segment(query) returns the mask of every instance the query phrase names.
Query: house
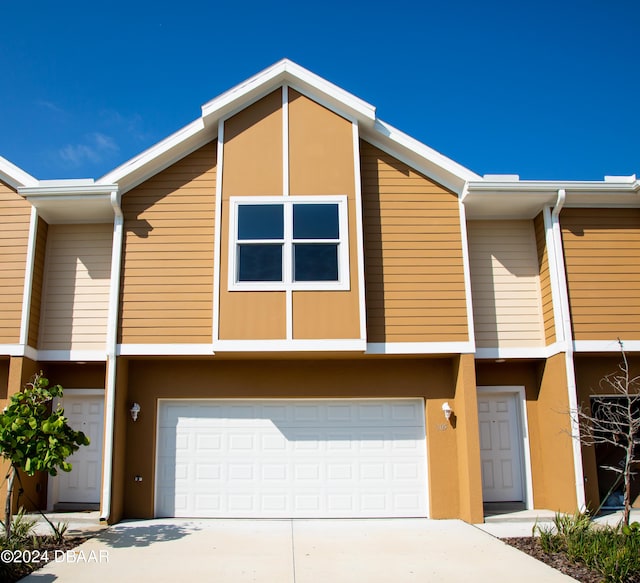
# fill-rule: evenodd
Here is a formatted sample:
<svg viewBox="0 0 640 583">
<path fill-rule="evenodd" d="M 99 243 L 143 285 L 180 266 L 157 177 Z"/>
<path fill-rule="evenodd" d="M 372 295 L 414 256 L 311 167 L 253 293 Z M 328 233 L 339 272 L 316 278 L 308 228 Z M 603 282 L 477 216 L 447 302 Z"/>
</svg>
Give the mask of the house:
<svg viewBox="0 0 640 583">
<path fill-rule="evenodd" d="M 595 450 L 579 446 L 567 412 L 582 402 L 619 360 L 618 336 L 623 339 L 634 367 L 640 366 L 640 182 L 633 177 L 608 177 L 603 181 L 522 181 L 516 176 L 479 176 L 380 120 L 373 106 L 285 59 L 204 105 L 199 119 L 97 180 L 40 181 L 0 158 L 0 302 L 0 398 L 8 398 L 38 369 L 65 387 L 64 406 L 71 423 L 92 436 L 92 446 L 75 454 L 72 473 L 30 480 L 26 493 L 41 507 L 96 507 L 106 521 L 159 516 L 210 517 L 458 517 L 474 523 L 483 520 L 483 503 L 510 501 L 526 507 L 569 511 L 601 500 Z"/>
</svg>

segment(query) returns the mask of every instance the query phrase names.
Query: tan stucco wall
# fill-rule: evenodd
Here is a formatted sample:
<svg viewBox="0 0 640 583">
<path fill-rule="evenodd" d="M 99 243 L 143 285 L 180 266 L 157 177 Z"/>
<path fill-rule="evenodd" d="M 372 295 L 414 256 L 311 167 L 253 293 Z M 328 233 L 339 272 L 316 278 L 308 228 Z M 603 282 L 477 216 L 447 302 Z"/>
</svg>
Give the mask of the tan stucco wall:
<svg viewBox="0 0 640 583">
<path fill-rule="evenodd" d="M 473 461 L 477 451 L 477 416 L 469 388 L 475 386 L 472 366 L 464 356 L 461 362 L 456 359 L 435 359 L 288 360 L 221 361 L 199 360 L 185 361 L 161 359 L 151 360 L 129 360 L 126 403 L 120 418 L 126 429 L 120 427 L 116 455 L 125 457 L 125 466 L 117 478 L 121 483 L 114 488 L 114 509 L 122 505 L 123 517 L 153 517 L 154 508 L 155 458 L 158 398 L 371 398 L 425 397 L 426 401 L 427 445 L 428 450 L 430 513 L 435 517 L 461 517 L 467 520 L 482 520 L 481 501 L 477 489 L 479 485 L 479 460 Z M 457 426 L 441 430 L 444 419 L 441 408 L 442 400 L 450 400 L 458 413 Z M 134 424 L 125 412 L 133 401 L 141 404 L 142 410 L 138 421 Z M 134 482 L 135 475 L 142 475 L 142 482 Z M 119 364 L 119 376 L 125 374 Z M 126 433 L 126 443 L 121 439 Z"/>
<path fill-rule="evenodd" d="M 575 482 L 572 439 L 570 435 L 570 426 L 565 356 L 562 352 L 545 361 L 514 362 L 498 363 L 491 361 L 480 361 L 476 364 L 477 386 L 525 386 L 525 391 L 533 489 L 534 507 L 574 513 L 577 505 Z"/>
</svg>

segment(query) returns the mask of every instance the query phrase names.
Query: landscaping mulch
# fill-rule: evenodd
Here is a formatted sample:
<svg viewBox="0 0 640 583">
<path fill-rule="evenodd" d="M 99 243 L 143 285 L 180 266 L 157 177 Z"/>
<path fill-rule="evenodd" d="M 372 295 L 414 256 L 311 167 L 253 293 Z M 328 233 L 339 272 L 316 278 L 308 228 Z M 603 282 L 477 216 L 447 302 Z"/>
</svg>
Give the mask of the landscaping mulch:
<svg viewBox="0 0 640 583">
<path fill-rule="evenodd" d="M 515 538 L 503 538 L 502 541 L 508 544 L 565 574 L 583 583 L 601 583 L 604 577 L 597 571 L 579 563 L 574 563 L 570 561 L 564 553 L 553 553 L 549 554 L 544 551 L 541 546 L 538 538 L 530 537 L 519 537 Z M 627 583 L 640 583 L 640 574 L 628 579 Z"/>
<path fill-rule="evenodd" d="M 21 550 L 26 554 L 38 551 L 37 556 L 39 560 L 33 563 L 15 562 L 0 565 L 0 580 L 4 583 L 14 583 L 29 574 L 55 559 L 57 551 L 65 552 L 73 549 L 90 538 L 86 536 L 81 536 L 65 537 L 62 542 L 56 541 L 54 537 L 48 536 L 38 536 L 32 541 L 21 546 Z M 48 556 L 48 561 L 42 559 Z"/>
</svg>

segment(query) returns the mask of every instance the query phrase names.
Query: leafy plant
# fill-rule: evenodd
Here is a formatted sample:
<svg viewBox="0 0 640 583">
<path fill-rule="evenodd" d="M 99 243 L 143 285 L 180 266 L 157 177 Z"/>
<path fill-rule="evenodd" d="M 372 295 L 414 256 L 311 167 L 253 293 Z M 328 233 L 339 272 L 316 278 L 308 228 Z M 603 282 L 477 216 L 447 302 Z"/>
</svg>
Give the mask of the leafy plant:
<svg viewBox="0 0 640 583">
<path fill-rule="evenodd" d="M 23 391 L 12 395 L 10 403 L 0 415 L 0 455 L 6 459 L 10 465 L 7 481 L 7 495 L 5 505 L 5 527 L 7 538 L 10 538 L 12 525 L 12 499 L 14 487 L 14 481 L 20 469 L 31 476 L 37 471 L 43 471 L 54 477 L 59 469 L 68 472 L 72 467 L 66 459 L 81 447 L 89 444 L 89 438 L 82 432 L 73 430 L 68 424 L 61 406 L 52 411 L 52 399 L 63 396 L 63 388 L 59 385 L 49 386 L 49 382 L 40 371 L 25 387 Z"/>
<path fill-rule="evenodd" d="M 594 525 L 585 513 L 577 513 L 573 515 L 556 514 L 553 527 L 541 527 L 536 525 L 535 529 L 539 535 L 541 547 L 548 554 L 562 552 L 574 563 L 583 563 L 601 573 L 606 583 L 626 583 L 632 576 L 640 574 L 640 524 L 636 523 L 628 525 L 622 523 L 615 527 Z"/>
</svg>

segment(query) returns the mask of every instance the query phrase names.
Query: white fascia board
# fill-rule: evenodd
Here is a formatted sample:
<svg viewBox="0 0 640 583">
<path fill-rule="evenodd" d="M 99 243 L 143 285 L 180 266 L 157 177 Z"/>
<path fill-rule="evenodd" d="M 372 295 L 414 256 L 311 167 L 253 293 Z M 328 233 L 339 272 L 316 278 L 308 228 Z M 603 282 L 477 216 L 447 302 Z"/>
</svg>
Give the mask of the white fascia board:
<svg viewBox="0 0 640 583">
<path fill-rule="evenodd" d="M 118 188 L 116 184 L 78 184 L 72 181 L 65 183 L 64 181 L 56 182 L 55 186 L 43 183 L 34 186 L 22 187 L 18 188 L 19 194 L 30 200 L 35 199 L 61 199 L 94 196 L 98 197 L 102 195 L 110 196 L 111 193 Z"/>
<path fill-rule="evenodd" d="M 120 193 L 124 193 L 160 171 L 164 169 L 200 147 L 216 138 L 215 132 L 206 131 L 203 120 L 199 118 L 110 172 L 96 181 L 96 185 L 118 184 Z"/>
<path fill-rule="evenodd" d="M 249 101 L 262 94 L 269 88 L 274 89 L 283 84 L 290 84 L 300 87 L 303 91 L 307 91 L 311 96 L 319 94 L 326 100 L 333 104 L 337 110 L 345 110 L 350 115 L 362 121 L 367 120 L 372 124 L 375 119 L 375 107 L 346 91 L 287 59 L 283 59 L 212 100 L 202 106 L 202 116 L 206 123 L 215 122 L 237 108 L 240 102 Z"/>
<path fill-rule="evenodd" d="M 608 180 L 604 181 L 556 181 L 534 180 L 500 181 L 486 181 L 481 179 L 469 181 L 468 193 L 483 192 L 532 193 L 557 193 L 561 188 L 568 192 L 600 194 L 606 192 L 631 193 L 640 191 L 640 181 L 637 180 L 633 182 Z"/>
<path fill-rule="evenodd" d="M 478 175 L 422 143 L 380 120 L 376 120 L 374 127 L 361 126 L 360 131 L 362 139 L 392 156 L 433 180 L 460 196 L 464 190 L 468 181 L 481 179 Z"/>
<path fill-rule="evenodd" d="M 616 338 L 615 340 L 599 340 L 591 341 L 587 340 L 579 341 L 574 341 L 574 352 L 591 352 L 595 353 L 600 352 L 607 352 L 620 353 L 620 346 L 619 342 Z M 627 341 L 623 340 L 622 343 L 625 352 L 640 352 L 640 340 L 631 340 Z"/>
<path fill-rule="evenodd" d="M 210 356 L 214 354 L 212 344 L 118 344 L 116 351 L 117 356 L 170 356 L 174 355 L 179 356 Z"/>
<path fill-rule="evenodd" d="M 474 353 L 475 349 L 473 342 L 393 342 L 389 343 L 367 343 L 366 348 L 366 354 L 376 355 L 381 354 L 391 354 L 395 355 L 408 354 L 440 354 L 444 355 L 453 354 L 465 354 Z"/>
<path fill-rule="evenodd" d="M 72 349 L 70 350 L 37 350 L 37 360 L 44 361 L 78 361 L 105 362 L 107 359 L 106 350 L 94 350 Z"/>
<path fill-rule="evenodd" d="M 546 359 L 565 350 L 565 343 L 555 343 L 550 345 L 542 347 L 499 347 L 477 348 L 475 356 L 479 360 L 493 360 L 528 359 Z"/>
<path fill-rule="evenodd" d="M 365 340 L 355 339 L 351 340 L 347 339 L 323 339 L 319 340 L 217 340 L 212 347 L 217 352 L 320 352 L 340 352 L 344 351 L 365 352 L 367 345 Z"/>
<path fill-rule="evenodd" d="M 6 159 L 0 156 L 0 180 L 1 180 L 13 188 L 17 189 L 24 186 L 34 186 L 38 184 L 38 180 Z"/>
</svg>

